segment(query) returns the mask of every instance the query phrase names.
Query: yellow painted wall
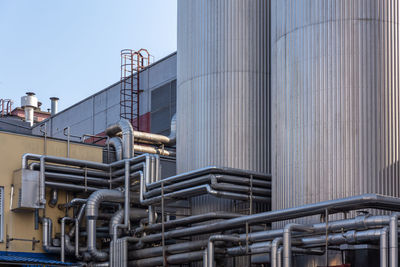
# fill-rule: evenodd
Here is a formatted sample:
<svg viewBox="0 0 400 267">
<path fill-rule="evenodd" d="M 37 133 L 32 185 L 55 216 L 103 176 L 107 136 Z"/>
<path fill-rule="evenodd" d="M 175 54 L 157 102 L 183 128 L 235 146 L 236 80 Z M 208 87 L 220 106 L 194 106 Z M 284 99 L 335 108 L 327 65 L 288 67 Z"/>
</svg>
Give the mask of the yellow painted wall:
<svg viewBox="0 0 400 267">
<path fill-rule="evenodd" d="M 42 241 L 42 228 L 40 223 L 38 231 L 34 229 L 34 213 L 18 213 L 10 211 L 11 184 L 14 171 L 21 168 L 21 163 L 22 155 L 26 153 L 44 154 L 44 137 L 29 136 L 4 132 L 0 132 L 0 186 L 4 186 L 4 231 L 3 242 L 0 243 L 0 251 L 36 252 L 43 252 L 41 242 L 37 244 L 35 250 L 32 251 L 32 243 L 23 241 L 11 241 L 8 249 L 6 249 L 6 234 L 13 238 L 35 239 Z M 70 143 L 70 157 L 78 159 L 102 162 L 102 151 L 101 147 L 75 143 Z M 63 157 L 67 157 L 67 142 L 59 140 L 47 139 L 47 155 Z M 53 220 L 53 235 L 60 231 L 60 226 L 57 222 L 57 219 L 65 215 L 56 207 L 51 209 L 47 204 L 46 209 L 46 216 Z M 64 192 L 59 192 L 59 203 L 65 203 L 66 195 Z M 49 200 L 48 194 L 46 199 Z M 49 194 L 49 189 L 46 193 Z"/>
</svg>

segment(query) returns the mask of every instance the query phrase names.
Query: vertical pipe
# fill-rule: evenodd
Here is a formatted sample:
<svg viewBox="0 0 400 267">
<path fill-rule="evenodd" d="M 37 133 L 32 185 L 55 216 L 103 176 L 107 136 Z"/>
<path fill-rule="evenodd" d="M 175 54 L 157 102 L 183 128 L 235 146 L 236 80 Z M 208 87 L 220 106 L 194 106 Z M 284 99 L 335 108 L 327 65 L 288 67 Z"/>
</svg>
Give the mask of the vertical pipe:
<svg viewBox="0 0 400 267">
<path fill-rule="evenodd" d="M 284 267 L 291 267 L 292 265 L 292 255 L 291 238 L 291 234 L 292 230 L 297 231 L 312 233 L 313 232 L 313 228 L 309 226 L 292 223 L 291 223 L 287 225 L 286 225 L 283 232 L 283 254 L 284 260 L 283 258 Z"/>
<path fill-rule="evenodd" d="M 390 235 L 389 239 L 390 247 L 390 267 L 398 267 L 398 214 L 395 214 L 391 216 L 389 226 Z"/>
<path fill-rule="evenodd" d="M 79 258 L 80 256 L 79 253 L 79 220 L 77 217 L 75 220 L 75 254 L 76 258 L 80 259 Z"/>
<path fill-rule="evenodd" d="M 214 242 L 210 241 L 208 242 L 207 251 L 207 267 L 215 267 L 214 254 Z"/>
<path fill-rule="evenodd" d="M 283 241 L 284 245 L 283 250 L 283 257 L 284 267 L 291 267 L 291 259 L 292 255 L 291 250 L 291 238 L 290 229 L 289 229 L 285 227 L 283 235 Z"/>
<path fill-rule="evenodd" d="M 67 217 L 63 217 L 61 221 L 61 262 L 65 262 L 65 221 L 70 218 Z"/>
<path fill-rule="evenodd" d="M 45 156 L 41 156 L 40 159 L 40 164 L 39 183 L 39 205 L 44 205 L 46 204 L 45 193 Z"/>
<path fill-rule="evenodd" d="M 279 248 L 277 252 L 277 267 L 282 267 L 282 253 L 283 247 L 279 247 Z"/>
<path fill-rule="evenodd" d="M 280 237 L 276 238 L 275 238 L 272 243 L 271 256 L 270 254 L 271 260 L 271 267 L 278 267 L 278 260 L 277 255 L 279 246 L 282 244 L 282 240 L 284 240 Z"/>
<path fill-rule="evenodd" d="M 130 183 L 130 164 L 129 160 L 125 160 L 125 199 L 124 222 L 124 227 L 128 229 L 129 231 L 130 227 Z"/>
<path fill-rule="evenodd" d="M 387 267 L 388 265 L 388 228 L 384 228 L 381 230 L 380 241 L 380 267 Z"/>
</svg>

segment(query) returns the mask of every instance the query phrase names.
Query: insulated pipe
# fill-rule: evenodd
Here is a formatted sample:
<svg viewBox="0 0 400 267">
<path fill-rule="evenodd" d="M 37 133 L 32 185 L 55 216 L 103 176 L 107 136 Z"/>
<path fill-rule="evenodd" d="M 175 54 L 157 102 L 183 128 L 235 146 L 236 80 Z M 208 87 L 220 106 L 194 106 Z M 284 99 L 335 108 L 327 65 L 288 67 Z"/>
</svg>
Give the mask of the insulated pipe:
<svg viewBox="0 0 400 267">
<path fill-rule="evenodd" d="M 166 257 L 166 262 L 169 264 L 173 265 L 177 265 L 195 261 L 199 261 L 203 259 L 204 251 L 205 250 L 201 250 L 201 251 L 190 252 L 177 254 L 173 255 L 170 255 Z M 134 267 L 147 267 L 162 266 L 164 263 L 164 258 L 162 257 L 154 257 L 156 258 L 152 258 L 137 260 L 129 261 L 127 266 Z"/>
<path fill-rule="evenodd" d="M 121 132 L 122 134 L 122 158 L 125 159 L 129 159 L 133 157 L 133 152 L 134 138 L 133 131 L 134 133 L 131 123 L 126 119 L 120 119 L 118 123 L 107 128 L 105 132 L 109 137 L 113 137 L 117 135 L 117 134 Z"/>
<path fill-rule="evenodd" d="M 112 237 L 113 235 L 113 239 L 118 238 L 118 233 L 116 226 L 122 223 L 124 218 L 124 209 L 121 209 L 114 213 L 114 214 L 111 218 L 109 224 L 109 232 Z M 148 214 L 148 211 L 144 209 L 132 208 L 130 208 L 129 213 L 129 218 L 132 220 L 139 220 L 145 218 L 147 218 Z"/>
<path fill-rule="evenodd" d="M 105 189 L 105 187 L 98 187 L 84 186 L 72 184 L 59 183 L 55 182 L 50 182 L 46 181 L 45 184 L 45 186 L 47 186 L 51 188 L 62 189 L 67 191 L 78 192 L 78 191 L 85 192 L 93 192 L 99 190 Z"/>
<path fill-rule="evenodd" d="M 284 257 L 283 261 L 284 267 L 291 267 L 292 265 L 292 250 L 291 246 L 292 244 L 291 235 L 292 231 L 298 231 L 310 233 L 314 232 L 313 228 L 309 226 L 292 223 L 289 224 L 284 227 L 283 238 L 283 251 Z"/>
<path fill-rule="evenodd" d="M 54 207 L 55 207 L 58 201 L 58 190 L 56 189 L 52 189 L 50 193 L 51 198 L 48 204 L 49 204 L 49 206 L 53 208 Z"/>
<path fill-rule="evenodd" d="M 125 201 L 124 206 L 125 204 L 124 211 L 124 223 L 122 224 L 118 224 L 113 226 L 115 230 L 114 231 L 115 235 L 114 236 L 114 241 L 116 241 L 117 237 L 116 233 L 118 228 L 122 228 L 125 229 L 130 230 L 130 218 L 129 220 L 130 212 L 130 164 L 128 160 L 126 160 L 125 163 Z"/>
<path fill-rule="evenodd" d="M 61 220 L 61 261 L 64 262 L 65 262 L 65 236 L 66 238 L 65 231 L 65 225 L 66 221 L 74 221 L 75 223 L 75 227 L 77 231 L 75 231 L 75 255 L 78 259 L 79 257 L 79 221 L 76 219 L 75 219 L 68 217 L 63 217 Z"/>
<path fill-rule="evenodd" d="M 389 232 L 388 227 L 386 227 L 381 230 L 380 241 L 380 267 L 387 267 L 388 265 L 388 236 Z M 393 251 L 390 252 L 393 253 Z"/>
<path fill-rule="evenodd" d="M 76 214 L 76 218 L 78 221 L 78 227 L 80 223 L 81 222 L 83 217 L 85 213 L 86 205 L 86 201 L 80 208 L 77 215 Z M 74 234 L 76 229 L 75 229 L 76 227 L 75 226 L 71 228 L 68 234 L 68 235 L 72 237 Z"/>
<path fill-rule="evenodd" d="M 59 173 L 49 172 L 45 171 L 45 177 L 46 181 L 52 180 L 55 181 L 61 181 L 77 183 L 77 182 L 82 183 L 107 186 L 110 184 L 110 181 L 103 178 L 97 178 L 81 176 L 76 175 Z"/>
<path fill-rule="evenodd" d="M 98 212 L 101 202 L 106 201 L 120 201 L 124 196 L 123 192 L 116 190 L 112 190 L 105 189 L 99 190 L 91 194 L 87 201 L 86 207 L 87 227 L 87 232 L 88 236 L 87 239 L 87 243 L 88 251 L 93 258 L 94 259 L 100 261 L 104 261 L 108 259 L 108 254 L 109 253 L 97 250 L 96 243 L 96 221 L 98 216 Z"/>
<path fill-rule="evenodd" d="M 222 219 L 227 219 L 236 218 L 242 216 L 241 214 L 224 212 L 210 212 L 208 213 L 201 214 L 199 215 L 195 215 L 165 222 L 164 223 L 164 229 L 169 229 L 174 227 L 185 226 L 191 224 L 203 222 L 211 220 Z M 135 228 L 135 233 L 148 232 L 160 230 L 162 229 L 162 223 L 156 223 L 158 224 L 149 225 L 144 227 L 140 227 L 136 229 Z"/>
<path fill-rule="evenodd" d="M 49 164 L 46 164 L 45 167 L 46 170 L 58 173 L 66 174 L 85 175 L 93 177 L 98 178 L 109 179 L 110 173 L 109 175 L 109 170 L 107 173 L 103 171 L 96 171 L 91 169 L 87 169 L 72 167 Z M 32 170 L 38 170 L 40 169 L 40 165 L 36 162 L 31 162 L 33 163 L 30 163 L 28 168 Z"/>
<path fill-rule="evenodd" d="M 141 140 L 146 141 L 157 144 L 169 144 L 171 141 L 169 137 L 162 135 L 158 134 L 154 134 L 145 132 L 138 131 L 134 131 L 133 133 L 135 140 L 136 138 L 139 142 Z"/>
<path fill-rule="evenodd" d="M 188 228 L 169 231 L 165 233 L 165 238 L 183 237 L 184 236 L 196 235 L 228 230 L 243 226 L 247 223 L 251 224 L 272 222 L 282 220 L 287 220 L 319 214 L 323 214 L 327 208 L 330 210 L 331 214 L 335 213 L 364 208 L 372 208 L 384 210 L 389 210 L 400 211 L 400 199 L 398 198 L 373 194 L 365 194 L 362 195 L 316 203 L 280 210 L 259 213 L 255 214 L 213 223 L 206 225 L 199 225 Z M 161 234 L 153 234 L 142 237 L 141 241 L 146 243 L 161 240 Z"/>
<path fill-rule="evenodd" d="M 207 247 L 207 257 L 206 255 L 207 263 L 207 267 L 215 267 L 215 263 L 214 246 L 214 242 L 217 241 L 224 241 L 233 242 L 237 243 L 240 242 L 240 238 L 238 236 L 224 235 L 211 235 L 213 236 L 209 237 Z"/>
<path fill-rule="evenodd" d="M 390 267 L 398 267 L 398 214 L 396 213 L 391 216 L 390 221 L 389 228 L 390 226 L 390 236 L 389 240 L 390 248 Z"/>
<path fill-rule="evenodd" d="M 177 125 L 176 112 L 172 117 L 170 127 L 170 133 L 168 137 L 170 140 L 169 145 L 173 145 L 176 144 L 176 135 Z"/>
<path fill-rule="evenodd" d="M 234 193 L 214 190 L 210 185 L 206 184 L 204 185 L 196 186 L 188 188 L 165 194 L 164 193 L 164 198 L 166 199 L 193 196 L 206 193 L 216 197 L 232 199 L 247 201 L 251 199 L 257 202 L 270 203 L 270 198 L 266 197 L 262 197 L 254 195 L 253 196 L 246 194 Z M 142 200 L 141 203 L 143 205 L 151 205 L 156 203 L 160 203 L 162 199 L 162 195 L 151 198 Z"/>
<path fill-rule="evenodd" d="M 275 238 L 272 243 L 272 247 L 270 255 L 271 259 L 271 267 L 278 267 L 278 262 L 277 255 L 278 249 L 282 243 L 283 240 L 282 237 L 277 237 L 279 238 Z"/>
<path fill-rule="evenodd" d="M 277 251 L 277 267 L 282 267 L 282 255 L 283 247 L 279 247 Z"/>
<path fill-rule="evenodd" d="M 37 154 L 35 154 L 27 153 L 22 156 L 22 168 L 27 170 L 28 166 L 28 161 L 30 160 L 34 160 L 39 161 L 41 157 L 44 157 L 46 162 L 62 164 L 65 164 L 78 167 L 84 167 L 101 170 L 105 171 L 109 171 L 110 166 L 119 165 L 115 163 L 113 164 L 115 165 L 109 164 L 99 163 L 91 161 L 81 160 L 61 157 L 51 156 L 45 156 Z"/>
<path fill-rule="evenodd" d="M 219 183 L 218 181 L 225 176 L 220 174 L 217 178 L 214 174 L 208 174 L 176 183 L 169 185 L 164 187 L 164 194 L 176 191 L 182 189 L 184 189 L 199 185 L 210 183 L 213 189 L 219 189 L 227 191 L 246 193 L 250 192 L 251 189 L 254 194 L 262 195 L 262 196 L 271 194 L 271 189 L 270 185 L 263 187 L 257 184 L 258 180 L 254 179 L 254 182 L 252 186 L 242 185 L 237 185 L 237 180 L 231 178 L 231 176 L 225 178 L 223 183 Z M 144 193 L 144 198 L 150 198 L 161 194 L 161 188 L 155 188 Z M 246 181 L 250 182 L 250 179 L 246 177 L 240 177 L 243 185 Z"/>
<path fill-rule="evenodd" d="M 156 182 L 148 186 L 149 190 L 159 187 L 161 187 L 161 181 L 164 186 L 175 183 L 183 181 L 192 178 L 210 174 L 221 174 L 241 176 L 248 177 L 253 176 L 253 179 L 260 179 L 266 181 L 271 181 L 271 174 L 265 174 L 253 171 L 249 171 L 240 169 L 231 168 L 215 166 L 210 166 L 203 168 L 183 173 L 173 176 L 164 179 Z"/>
<path fill-rule="evenodd" d="M 176 156 L 176 152 L 174 152 L 168 149 L 164 149 L 156 148 L 151 146 L 145 145 L 141 145 L 135 144 L 134 147 L 134 151 L 146 153 L 157 154 L 165 156 L 169 156 L 174 157 Z"/>
<path fill-rule="evenodd" d="M 121 138 L 117 137 L 113 137 L 109 139 L 108 144 L 109 146 L 113 147 L 115 151 L 115 155 L 116 161 L 118 161 L 122 160 L 122 155 L 123 147 Z"/>
<path fill-rule="evenodd" d="M 44 205 L 46 204 L 45 193 L 45 160 L 46 156 L 41 156 L 40 159 L 40 164 L 39 183 L 39 205 Z"/>
<path fill-rule="evenodd" d="M 42 235 L 42 245 L 44 250 L 48 253 L 60 253 L 61 249 L 60 247 L 56 247 L 52 246 L 52 222 L 50 218 L 45 217 L 43 218 L 42 219 L 42 226 L 43 230 Z"/>
</svg>

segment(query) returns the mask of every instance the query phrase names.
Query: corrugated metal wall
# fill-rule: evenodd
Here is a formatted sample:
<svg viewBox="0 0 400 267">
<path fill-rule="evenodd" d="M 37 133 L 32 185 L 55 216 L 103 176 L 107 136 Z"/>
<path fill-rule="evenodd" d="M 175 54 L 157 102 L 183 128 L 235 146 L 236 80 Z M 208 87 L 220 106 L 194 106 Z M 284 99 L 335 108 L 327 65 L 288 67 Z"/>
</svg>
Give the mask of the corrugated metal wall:
<svg viewBox="0 0 400 267">
<path fill-rule="evenodd" d="M 379 193 L 400 197 L 399 153 L 400 117 L 399 60 L 399 21 L 400 5 L 398 0 L 301 0 L 291 1 L 273 0 L 271 9 L 272 19 L 272 126 L 272 153 L 273 187 L 276 192 L 273 196 L 273 209 L 279 209 L 332 199 L 365 193 Z"/>
</svg>

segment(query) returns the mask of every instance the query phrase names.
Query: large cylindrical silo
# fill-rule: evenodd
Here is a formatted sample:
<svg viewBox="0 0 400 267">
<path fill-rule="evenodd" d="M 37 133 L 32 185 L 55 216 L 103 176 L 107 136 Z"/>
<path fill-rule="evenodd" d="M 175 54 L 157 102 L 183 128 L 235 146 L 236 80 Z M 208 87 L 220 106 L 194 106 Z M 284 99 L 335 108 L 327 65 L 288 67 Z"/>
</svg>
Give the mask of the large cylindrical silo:
<svg viewBox="0 0 400 267">
<path fill-rule="evenodd" d="M 271 9 L 272 19 L 272 101 L 272 159 L 273 187 L 276 192 L 273 196 L 273 209 L 279 209 L 366 193 L 376 193 L 400 197 L 399 153 L 400 119 L 399 107 L 400 103 L 399 24 L 400 6 L 397 0 L 320 0 L 316 1 L 304 0 L 289 1 L 273 0 Z"/>
<path fill-rule="evenodd" d="M 270 167 L 269 160 L 269 100 L 268 38 L 267 1 L 261 0 L 179 0 L 178 5 L 178 52 L 177 95 L 177 168 L 179 173 L 188 171 L 211 165 L 218 165 L 252 170 L 267 173 Z"/>
<path fill-rule="evenodd" d="M 212 165 L 245 169 L 266 173 L 270 173 L 270 130 L 269 126 L 270 114 L 269 101 L 270 97 L 269 84 L 269 19 L 269 2 L 262 0 L 178 0 L 178 9 L 177 118 L 177 172 L 181 173 Z M 248 207 L 238 207 L 234 201 L 206 196 L 192 198 L 191 205 L 192 215 L 213 211 L 249 212 Z"/>
</svg>

